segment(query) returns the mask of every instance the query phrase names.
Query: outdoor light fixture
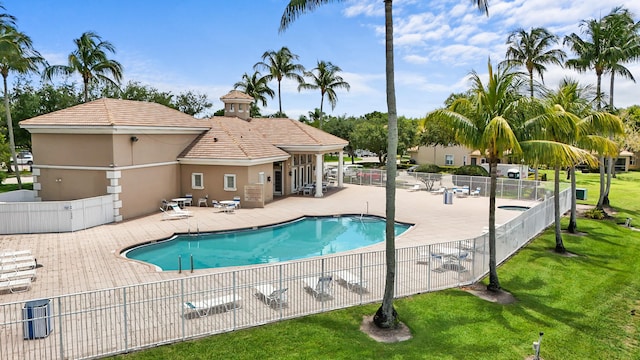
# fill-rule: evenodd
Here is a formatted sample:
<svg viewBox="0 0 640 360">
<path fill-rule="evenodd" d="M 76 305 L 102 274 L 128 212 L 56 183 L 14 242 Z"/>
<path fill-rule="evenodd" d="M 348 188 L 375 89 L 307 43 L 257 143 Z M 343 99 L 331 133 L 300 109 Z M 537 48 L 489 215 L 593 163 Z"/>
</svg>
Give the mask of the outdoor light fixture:
<svg viewBox="0 0 640 360">
<path fill-rule="evenodd" d="M 288 172 L 289 176 L 292 176 L 292 171 L 290 171 Z"/>
<path fill-rule="evenodd" d="M 267 176 L 267 182 L 271 182 L 271 176 Z"/>
<path fill-rule="evenodd" d="M 131 136 L 131 139 L 130 137 L 131 142 L 136 142 L 140 139 L 136 136 Z"/>
</svg>

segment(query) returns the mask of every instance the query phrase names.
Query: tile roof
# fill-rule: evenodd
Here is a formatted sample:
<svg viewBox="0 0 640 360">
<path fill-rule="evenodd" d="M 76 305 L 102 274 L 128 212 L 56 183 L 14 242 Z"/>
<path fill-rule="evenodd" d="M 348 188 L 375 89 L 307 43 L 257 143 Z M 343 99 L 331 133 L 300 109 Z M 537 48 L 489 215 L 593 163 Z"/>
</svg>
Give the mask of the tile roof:
<svg viewBox="0 0 640 360">
<path fill-rule="evenodd" d="M 271 143 L 278 146 L 294 146 L 299 145 L 306 146 L 328 146 L 332 145 L 339 146 L 346 146 L 348 141 L 308 125 L 295 120 L 284 118 L 252 118 L 250 121 L 251 125 L 267 139 Z"/>
<path fill-rule="evenodd" d="M 237 90 L 233 90 L 221 97 L 220 98 L 222 101 L 232 99 L 238 99 L 247 100 L 252 103 L 255 99 L 251 96 L 243 92 Z"/>
<path fill-rule="evenodd" d="M 240 119 L 235 117 L 224 117 L 218 116 L 210 119 L 205 119 L 209 124 L 211 128 L 199 137 L 187 148 L 182 153 L 179 157 L 186 159 L 256 159 L 287 156 L 289 154 L 272 144 L 246 121 Z"/>
<path fill-rule="evenodd" d="M 204 122 L 191 116 L 157 103 L 105 98 L 96 100 L 22 121 L 20 123 L 22 127 L 31 125 L 42 126 L 76 126 L 99 127 L 110 126 L 163 127 L 185 127 L 189 128 L 209 126 Z"/>
</svg>

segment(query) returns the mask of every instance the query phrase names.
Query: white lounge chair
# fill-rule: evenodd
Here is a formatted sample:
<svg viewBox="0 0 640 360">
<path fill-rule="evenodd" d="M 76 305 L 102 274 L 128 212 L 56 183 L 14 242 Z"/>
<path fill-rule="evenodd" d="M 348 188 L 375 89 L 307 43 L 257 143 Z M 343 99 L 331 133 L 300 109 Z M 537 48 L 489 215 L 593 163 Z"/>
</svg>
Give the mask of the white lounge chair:
<svg viewBox="0 0 640 360">
<path fill-rule="evenodd" d="M 303 279 L 304 288 L 311 293 L 314 298 L 323 300 L 321 299 L 328 297 L 332 297 L 332 282 L 333 278 L 329 274 L 329 276 L 314 277 L 308 278 Z"/>
<path fill-rule="evenodd" d="M 362 279 L 358 276 L 354 274 L 349 271 L 344 270 L 340 271 L 334 273 L 339 282 L 344 283 L 348 290 L 356 290 L 362 292 L 367 290 L 367 281 Z"/>
<path fill-rule="evenodd" d="M 189 311 L 194 312 L 199 316 L 207 316 L 212 309 L 228 311 L 235 308 L 239 308 L 240 306 L 239 301 L 242 299 L 238 296 L 234 297 L 233 295 L 227 295 L 223 296 L 200 301 L 183 302 L 184 309 Z"/>
<path fill-rule="evenodd" d="M 160 208 L 163 214 L 163 220 L 168 219 L 177 219 L 190 217 L 188 216 L 190 215 L 179 213 L 174 212 L 176 211 L 170 210 L 165 211 L 164 209 Z"/>
<path fill-rule="evenodd" d="M 415 184 L 408 190 L 413 191 L 419 191 L 420 189 L 420 184 L 417 183 Z"/>
<path fill-rule="evenodd" d="M 284 305 L 288 303 L 287 294 L 287 288 L 276 289 L 276 288 L 269 284 L 263 285 L 257 285 L 255 288 L 256 292 L 256 296 L 264 300 L 267 305 L 271 306 L 275 305 L 277 306 Z"/>
<path fill-rule="evenodd" d="M 3 273 L 0 274 L 0 281 L 7 281 L 11 280 L 24 279 L 26 278 L 32 280 L 30 281 L 35 281 L 36 279 L 36 269 L 29 269 L 25 270 L 15 271 Z"/>
<path fill-rule="evenodd" d="M 476 189 L 470 192 L 470 195 L 476 197 L 478 197 L 480 195 L 481 191 L 481 187 L 477 187 Z"/>
<path fill-rule="evenodd" d="M 31 250 L 11 250 L 7 249 L 0 253 L 0 257 L 8 257 L 12 256 L 16 257 L 23 256 L 27 256 L 32 255 L 32 254 Z"/>
<path fill-rule="evenodd" d="M 31 255 L 24 255 L 22 256 L 0 256 L 0 264 L 12 263 L 19 262 L 24 262 L 33 261 L 34 257 Z"/>
<path fill-rule="evenodd" d="M 31 269 L 35 269 L 37 265 L 35 259 L 33 260 L 22 262 L 16 262 L 4 263 L 0 265 L 0 273 L 5 273 L 19 271 L 27 270 Z"/>
<path fill-rule="evenodd" d="M 13 293 L 19 292 L 26 291 L 30 290 L 31 286 L 31 279 L 27 278 L 22 279 L 17 279 L 5 281 L 0 282 L 0 291 L 9 291 Z"/>
<path fill-rule="evenodd" d="M 442 194 L 446 191 L 446 187 L 442 187 L 436 190 L 432 190 L 431 193 L 431 194 L 438 195 L 438 194 Z"/>
</svg>

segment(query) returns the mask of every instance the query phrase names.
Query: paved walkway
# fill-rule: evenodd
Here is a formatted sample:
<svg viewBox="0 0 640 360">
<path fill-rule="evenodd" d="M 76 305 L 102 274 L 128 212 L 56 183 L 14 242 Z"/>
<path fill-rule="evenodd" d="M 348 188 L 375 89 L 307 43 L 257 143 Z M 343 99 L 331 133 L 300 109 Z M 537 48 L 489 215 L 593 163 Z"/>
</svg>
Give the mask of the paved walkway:
<svg viewBox="0 0 640 360">
<path fill-rule="evenodd" d="M 126 259 L 119 255 L 120 251 L 136 244 L 170 237 L 173 233 L 200 232 L 267 225 L 297 218 L 304 215 L 363 214 L 385 215 L 385 189 L 381 187 L 347 185 L 342 189 L 332 189 L 322 198 L 303 196 L 292 196 L 274 201 L 262 209 L 238 209 L 232 214 L 223 213 L 213 208 L 189 208 L 195 215 L 188 219 L 163 220 L 161 212 L 156 214 L 115 224 L 110 224 L 72 233 L 9 235 L 0 236 L 0 249 L 31 249 L 41 267 L 37 269 L 37 278 L 29 292 L 0 295 L 0 303 L 10 302 L 163 280 L 192 276 L 189 272 L 180 274 L 176 272 L 157 272 L 149 265 Z M 397 239 L 397 248 L 465 239 L 479 235 L 488 223 L 488 198 L 478 197 L 455 198 L 452 205 L 444 205 L 442 195 L 433 195 L 425 191 L 413 191 L 398 189 L 396 201 L 396 220 L 416 224 L 412 229 Z M 503 223 L 521 213 L 515 211 L 496 209 L 496 223 Z M 497 199 L 497 205 L 531 205 L 531 201 L 522 201 Z M 229 270 L 227 269 L 196 270 L 195 275 Z M 363 249 L 368 251 L 384 249 L 384 242 Z"/>
</svg>

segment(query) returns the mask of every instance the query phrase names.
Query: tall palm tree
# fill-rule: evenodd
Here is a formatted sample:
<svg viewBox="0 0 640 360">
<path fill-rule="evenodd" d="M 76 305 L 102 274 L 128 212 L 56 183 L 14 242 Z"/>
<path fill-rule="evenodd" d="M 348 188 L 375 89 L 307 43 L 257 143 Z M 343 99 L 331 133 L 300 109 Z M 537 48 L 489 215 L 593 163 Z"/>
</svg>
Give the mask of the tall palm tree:
<svg viewBox="0 0 640 360">
<path fill-rule="evenodd" d="M 312 82 L 310 83 L 305 82 L 298 85 L 298 90 L 304 89 L 313 90 L 320 89 L 321 94 L 320 113 L 324 115 L 323 108 L 323 104 L 325 96 L 326 95 L 329 102 L 331 104 L 332 110 L 335 108 L 337 101 L 337 96 L 335 89 L 344 88 L 342 89 L 350 90 L 350 85 L 342 77 L 336 74 L 342 71 L 339 67 L 330 62 L 318 61 L 317 67 L 310 71 L 305 71 L 304 76 L 309 77 Z M 322 129 L 322 116 L 319 123 L 319 128 Z"/>
<path fill-rule="evenodd" d="M 265 76 L 261 76 L 260 72 L 255 71 L 250 77 L 247 73 L 243 74 L 241 81 L 237 82 L 233 85 L 234 89 L 239 89 L 248 95 L 252 96 L 254 100 L 253 105 L 256 106 L 259 101 L 263 106 L 267 106 L 267 96 L 273 98 L 275 94 L 273 90 L 268 85 L 268 78 Z"/>
<path fill-rule="evenodd" d="M 513 66 L 521 66 L 527 69 L 529 77 L 529 91 L 532 98 L 534 97 L 534 87 L 533 74 L 535 70 L 544 84 L 543 73 L 547 70 L 544 64 L 554 64 L 562 66 L 562 63 L 566 57 L 566 53 L 560 49 L 549 49 L 558 43 L 558 37 L 552 34 L 544 28 L 534 28 L 527 32 L 523 29 L 519 29 L 510 33 L 506 42 L 509 46 L 506 53 L 506 59 L 502 63 Z"/>
<path fill-rule="evenodd" d="M 622 64 L 640 58 L 640 22 L 634 22 L 633 16 L 628 10 L 621 7 L 615 7 L 604 19 L 604 23 L 606 35 L 608 42 L 607 50 L 609 55 L 607 58 L 609 63 L 607 67 L 610 74 L 609 105 L 609 111 L 615 111 L 614 102 L 614 82 L 616 74 L 635 82 L 635 78 L 629 69 Z M 611 179 L 614 169 L 614 158 L 619 154 L 615 154 L 607 157 L 606 181 L 604 193 L 601 197 L 602 206 L 608 206 L 610 203 L 608 195 L 610 191 Z"/>
<path fill-rule="evenodd" d="M 500 67 L 495 74 L 490 61 L 488 65 L 489 79 L 486 85 L 475 71 L 471 73 L 472 88 L 469 97 L 462 97 L 454 100 L 448 109 L 442 109 L 432 112 L 429 116 L 441 120 L 447 121 L 452 127 L 457 129 L 457 140 L 462 144 L 473 149 L 485 150 L 490 171 L 489 238 L 489 282 L 487 289 L 495 292 L 501 288 L 497 272 L 495 216 L 496 206 L 497 164 L 507 150 L 514 155 L 521 154 L 521 148 L 514 131 L 518 117 L 518 101 L 519 74 L 513 71 L 510 66 Z"/>
<path fill-rule="evenodd" d="M 392 0 L 384 0 L 385 8 L 385 32 L 386 86 L 388 114 L 388 144 L 386 192 L 386 265 L 385 289 L 382 304 L 374 316 L 374 323 L 381 328 L 392 328 L 398 324 L 397 313 L 393 306 L 396 264 L 395 259 L 395 236 L 394 232 L 395 210 L 395 177 L 397 170 L 396 158 L 397 154 L 398 138 L 397 113 L 394 78 L 393 32 Z M 301 14 L 315 10 L 318 6 L 329 3 L 341 1 L 342 0 L 291 0 L 287 6 L 281 19 L 280 31 L 284 30 Z M 476 0 L 475 3 L 488 14 L 488 5 L 486 0 Z"/>
<path fill-rule="evenodd" d="M 300 64 L 295 63 L 299 57 L 291 52 L 287 47 L 283 47 L 277 51 L 272 50 L 266 51 L 262 56 L 262 60 L 254 65 L 254 69 L 258 71 L 262 69 L 269 72 L 265 77 L 269 81 L 275 79 L 278 83 L 278 91 L 279 113 L 282 114 L 281 87 L 281 83 L 283 79 L 291 79 L 300 83 L 305 82 L 301 74 L 305 71 L 304 67 Z"/>
<path fill-rule="evenodd" d="M 7 78 L 11 72 L 22 74 L 37 72 L 40 66 L 47 66 L 44 58 L 34 49 L 30 37 L 18 31 L 13 26 L 0 26 L 0 73 L 3 79 L 3 85 L 4 103 L 6 114 L 11 156 L 15 165 L 15 170 L 18 188 L 22 188 L 20 173 L 18 169 L 18 165 L 13 128 L 13 123 L 11 115 Z"/>
<path fill-rule="evenodd" d="M 101 37 L 93 32 L 85 32 L 78 39 L 74 39 L 76 48 L 68 57 L 68 65 L 54 65 L 47 68 L 44 74 L 45 80 L 50 80 L 55 75 L 63 75 L 68 76 L 77 73 L 82 77 L 83 83 L 84 102 L 88 102 L 89 85 L 102 82 L 115 86 L 120 84 L 123 74 L 123 69 L 120 63 L 114 60 L 108 58 L 108 53 L 115 54 L 115 48 L 109 41 L 103 41 Z"/>
</svg>

